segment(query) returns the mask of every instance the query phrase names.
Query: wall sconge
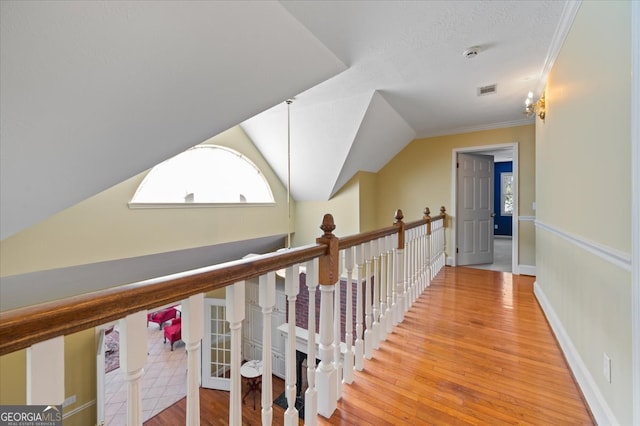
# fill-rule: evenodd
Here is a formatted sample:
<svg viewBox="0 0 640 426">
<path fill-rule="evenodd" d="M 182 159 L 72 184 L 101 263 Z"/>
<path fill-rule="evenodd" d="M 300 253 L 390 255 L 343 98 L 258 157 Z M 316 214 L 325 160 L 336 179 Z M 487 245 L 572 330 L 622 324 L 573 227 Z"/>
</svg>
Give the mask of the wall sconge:
<svg viewBox="0 0 640 426">
<path fill-rule="evenodd" d="M 545 101 L 544 94 L 537 102 L 533 103 L 533 93 L 529 92 L 526 100 L 525 101 L 525 108 L 524 113 L 529 117 L 534 114 L 538 116 L 544 121 L 546 114 L 545 105 Z"/>
</svg>

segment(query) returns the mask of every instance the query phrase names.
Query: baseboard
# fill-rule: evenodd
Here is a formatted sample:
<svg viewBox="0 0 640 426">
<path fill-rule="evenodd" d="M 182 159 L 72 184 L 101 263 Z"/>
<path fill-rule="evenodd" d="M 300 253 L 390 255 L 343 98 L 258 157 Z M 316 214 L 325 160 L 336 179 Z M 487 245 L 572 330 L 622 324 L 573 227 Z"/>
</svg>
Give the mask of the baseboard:
<svg viewBox="0 0 640 426">
<path fill-rule="evenodd" d="M 524 275 L 536 276 L 536 266 L 530 265 L 525 265 L 521 264 L 519 265 L 518 266 L 518 270 L 519 274 Z"/>
<path fill-rule="evenodd" d="M 534 293 L 560 346 L 566 360 L 572 372 L 597 423 L 601 425 L 620 425 L 611 409 L 607 403 L 575 347 L 554 310 L 543 291 L 536 281 L 534 284 Z"/>
<path fill-rule="evenodd" d="M 86 409 L 96 404 L 96 400 L 94 399 L 83 404 L 67 412 L 64 412 L 63 416 L 63 420 L 65 420 L 70 417 L 77 413 Z"/>
<path fill-rule="evenodd" d="M 452 266 L 454 261 L 453 257 L 447 257 L 445 262 L 446 266 Z"/>
</svg>

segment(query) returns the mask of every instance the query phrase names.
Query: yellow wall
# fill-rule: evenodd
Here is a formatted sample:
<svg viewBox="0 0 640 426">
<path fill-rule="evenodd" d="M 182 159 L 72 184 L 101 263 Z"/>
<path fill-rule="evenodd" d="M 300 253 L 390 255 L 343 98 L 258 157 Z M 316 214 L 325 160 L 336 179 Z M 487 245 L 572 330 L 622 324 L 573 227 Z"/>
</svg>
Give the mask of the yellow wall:
<svg viewBox="0 0 640 426">
<path fill-rule="evenodd" d="M 338 237 L 351 235 L 360 232 L 359 215 L 359 184 L 357 174 L 333 197 L 328 201 L 296 201 L 295 218 L 296 228 L 292 242 L 292 246 L 300 246 L 315 243 L 316 239 L 322 235 L 320 228 L 324 214 L 329 213 L 333 215 L 336 226 L 334 233 Z"/>
<path fill-rule="evenodd" d="M 0 357 L 0 405 L 21 405 L 26 403 L 26 350 L 21 350 Z"/>
<path fill-rule="evenodd" d="M 233 148 L 249 157 L 264 173 L 271 186 L 277 205 L 261 207 L 236 207 L 157 209 L 129 209 L 127 205 L 146 173 L 141 174 L 107 190 L 31 228 L 1 242 L 0 271 L 5 276 L 62 267 L 242 240 L 286 232 L 286 190 L 247 136 L 238 126 L 213 138 L 208 142 Z M 71 410 L 95 399 L 96 364 L 94 331 L 91 329 L 65 337 L 66 397 L 76 394 L 77 402 L 64 410 Z M 0 357 L 0 403 L 24 403 L 26 396 L 26 363 L 24 351 Z M 96 409 L 94 405 L 68 418 L 64 424 L 85 425 L 95 421 Z"/>
<path fill-rule="evenodd" d="M 142 209 L 129 209 L 128 204 L 146 174 L 142 173 L 54 216 L 26 230 L 0 242 L 0 275 L 6 276 L 49 269 L 152 254 L 242 240 L 283 233 L 287 231 L 286 190 L 275 174 L 240 127 L 235 127 L 207 141 L 212 143 L 230 147 L 244 154 L 262 170 L 272 189 L 276 204 L 268 206 L 252 207 L 240 206 L 196 208 Z"/>
<path fill-rule="evenodd" d="M 95 402 L 96 398 L 96 380 L 97 368 L 96 361 L 97 341 L 94 329 L 88 329 L 65 337 L 65 398 L 76 395 L 76 402 L 64 408 L 63 412 L 67 413 L 85 404 L 93 402 L 91 406 L 80 411 L 64 420 L 64 426 L 79 426 L 95 424 L 97 414 Z"/>
<path fill-rule="evenodd" d="M 377 174 L 366 172 L 360 172 L 356 175 L 359 182 L 359 215 L 360 227 L 359 232 L 365 232 L 377 229 Z M 393 212 L 388 212 L 388 222 L 387 227 L 393 223 Z"/>
<path fill-rule="evenodd" d="M 89 329 L 64 337 L 65 388 L 65 398 L 76 395 L 76 402 L 62 409 L 64 414 L 86 404 L 90 406 L 64 419 L 64 424 L 68 426 L 82 426 L 96 423 L 96 408 L 95 404 L 96 392 L 96 344 L 95 333 L 93 329 Z M 22 350 L 0 357 L 0 405 L 21 405 L 26 404 L 26 350 Z"/>
<path fill-rule="evenodd" d="M 610 252 L 630 255 L 631 169 L 630 161 L 631 9 L 630 2 L 583 2 L 548 79 L 546 94 L 547 113 L 545 123 L 538 120 L 536 128 L 537 206 L 537 219 L 548 227 L 538 227 L 536 235 L 537 283 L 558 320 L 555 328 L 565 329 L 567 338 L 577 351 L 568 361 L 584 363 L 596 392 L 600 392 L 616 419 L 599 419 L 602 424 L 618 423 L 624 425 L 632 424 L 631 357 L 631 278 L 629 270 L 623 266 L 594 255 L 566 237 L 571 236 L 599 246 Z M 612 380 L 609 384 L 603 377 L 602 366 L 604 352 L 611 358 Z"/>
<path fill-rule="evenodd" d="M 422 217 L 424 207 L 429 207 L 433 215 L 438 214 L 441 204 L 450 209 L 446 212 L 452 216 L 446 226 L 455 226 L 455 213 L 451 211 L 452 173 L 451 169 L 453 149 L 478 146 L 483 146 L 519 142 L 519 214 L 523 216 L 534 216 L 533 205 L 535 198 L 535 130 L 534 125 L 519 126 L 414 140 L 380 171 L 377 176 L 377 227 L 389 226 L 394 211 L 398 208 L 402 208 L 406 222 L 416 220 Z M 519 248 L 520 264 L 535 266 L 534 230 L 532 224 L 521 224 L 519 228 Z M 451 242 L 447 240 L 447 247 L 451 247 Z M 447 232 L 448 239 L 451 233 Z"/>
</svg>

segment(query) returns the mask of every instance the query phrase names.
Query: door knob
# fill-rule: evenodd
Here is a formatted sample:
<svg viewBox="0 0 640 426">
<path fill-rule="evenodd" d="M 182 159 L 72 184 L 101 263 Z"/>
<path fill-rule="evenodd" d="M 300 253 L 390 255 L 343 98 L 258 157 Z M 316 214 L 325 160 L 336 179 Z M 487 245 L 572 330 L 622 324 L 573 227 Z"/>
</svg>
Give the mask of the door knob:
<svg viewBox="0 0 640 426">
<path fill-rule="evenodd" d="M 497 215 L 495 213 L 491 213 L 491 217 L 495 217 Z"/>
</svg>

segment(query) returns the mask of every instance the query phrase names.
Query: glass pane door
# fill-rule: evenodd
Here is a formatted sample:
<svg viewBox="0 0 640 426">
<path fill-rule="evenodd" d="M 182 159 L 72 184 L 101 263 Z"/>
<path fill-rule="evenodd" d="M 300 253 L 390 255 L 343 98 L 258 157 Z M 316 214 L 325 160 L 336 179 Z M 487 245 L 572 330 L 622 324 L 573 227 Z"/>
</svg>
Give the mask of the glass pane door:
<svg viewBox="0 0 640 426">
<path fill-rule="evenodd" d="M 230 391 L 231 337 L 229 324 L 226 319 L 225 299 L 205 299 L 205 332 L 203 341 L 202 356 L 202 386 L 206 388 Z"/>
</svg>

